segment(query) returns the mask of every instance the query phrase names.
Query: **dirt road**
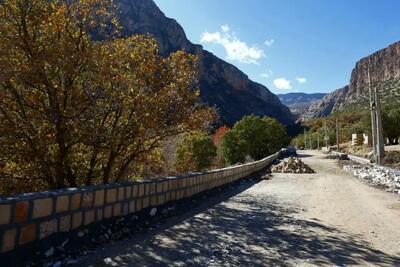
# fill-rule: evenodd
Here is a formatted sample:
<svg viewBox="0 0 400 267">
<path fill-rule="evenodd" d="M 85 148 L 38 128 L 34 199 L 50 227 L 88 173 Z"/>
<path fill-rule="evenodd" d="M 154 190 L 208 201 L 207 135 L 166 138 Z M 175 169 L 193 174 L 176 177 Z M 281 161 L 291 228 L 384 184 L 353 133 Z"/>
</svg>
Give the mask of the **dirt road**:
<svg viewBox="0 0 400 267">
<path fill-rule="evenodd" d="M 111 244 L 79 260 L 77 265 L 86 266 L 252 266 L 400 266 L 400 197 L 395 194 L 380 191 L 365 184 L 341 170 L 335 161 L 326 159 L 318 152 L 304 151 L 301 158 L 315 170 L 317 174 L 274 174 L 271 180 L 258 182 L 246 181 L 239 186 L 225 192 L 218 197 L 207 201 L 198 209 L 183 216 L 171 218 L 163 225 L 127 240 Z"/>
</svg>

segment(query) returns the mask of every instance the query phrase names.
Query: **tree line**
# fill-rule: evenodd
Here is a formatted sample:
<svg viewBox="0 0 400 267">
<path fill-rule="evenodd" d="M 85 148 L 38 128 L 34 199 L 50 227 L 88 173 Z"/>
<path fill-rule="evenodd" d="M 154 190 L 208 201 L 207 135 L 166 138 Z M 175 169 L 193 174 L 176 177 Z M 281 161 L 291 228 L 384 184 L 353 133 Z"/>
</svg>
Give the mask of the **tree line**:
<svg viewBox="0 0 400 267">
<path fill-rule="evenodd" d="M 353 110 L 346 110 L 348 111 L 336 112 L 324 118 L 313 119 L 305 122 L 304 121 L 303 126 L 307 131 L 307 135 L 301 134 L 292 139 L 291 144 L 294 145 L 303 146 L 305 142 L 310 146 L 309 133 L 311 133 L 311 144 L 312 148 L 317 148 L 318 138 L 320 145 L 324 144 L 324 140 L 325 132 L 329 139 L 328 145 L 336 145 L 336 118 L 339 122 L 340 142 L 351 142 L 352 134 L 356 133 L 360 134 L 364 133 L 370 136 L 371 132 L 371 121 L 370 112 L 367 110 L 361 110 L 357 111 Z M 388 144 L 393 145 L 399 144 L 400 132 L 400 106 L 391 104 L 383 106 L 382 115 L 382 121 L 384 136 L 388 140 Z"/>
</svg>

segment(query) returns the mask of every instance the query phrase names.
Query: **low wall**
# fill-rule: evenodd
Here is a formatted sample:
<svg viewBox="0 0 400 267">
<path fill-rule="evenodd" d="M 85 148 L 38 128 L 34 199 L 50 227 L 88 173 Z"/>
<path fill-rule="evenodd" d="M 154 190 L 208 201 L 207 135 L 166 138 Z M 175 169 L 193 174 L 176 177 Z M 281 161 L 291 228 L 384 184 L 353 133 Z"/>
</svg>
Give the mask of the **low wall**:
<svg viewBox="0 0 400 267">
<path fill-rule="evenodd" d="M 347 155 L 347 157 L 351 160 L 355 162 L 357 162 L 361 164 L 365 164 L 370 165 L 372 164 L 370 159 L 362 157 L 352 155 L 340 152 L 333 151 L 332 154 L 335 155 L 341 156 L 342 155 Z"/>
<path fill-rule="evenodd" d="M 144 209 L 163 205 L 167 203 L 180 200 L 228 184 L 245 177 L 266 167 L 280 156 L 280 152 L 256 162 L 219 169 L 201 173 L 193 173 L 181 176 L 131 182 L 76 188 L 71 188 L 46 192 L 24 194 L 8 198 L 0 198 L 0 256 L 10 253 L 14 250 L 23 248 L 28 245 L 53 236 L 58 233 L 66 234 L 87 227 L 91 224 L 108 219 L 120 217 L 139 212 Z"/>
</svg>

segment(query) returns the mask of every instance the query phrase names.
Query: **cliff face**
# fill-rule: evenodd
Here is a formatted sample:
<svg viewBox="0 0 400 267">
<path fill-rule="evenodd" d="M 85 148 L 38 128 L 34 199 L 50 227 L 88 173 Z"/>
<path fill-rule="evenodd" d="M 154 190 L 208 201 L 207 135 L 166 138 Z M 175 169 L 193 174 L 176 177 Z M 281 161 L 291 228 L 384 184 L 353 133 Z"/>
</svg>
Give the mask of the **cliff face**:
<svg viewBox="0 0 400 267">
<path fill-rule="evenodd" d="M 349 95 L 357 96 L 360 95 L 365 95 L 368 91 L 368 69 L 369 67 L 371 82 L 374 83 L 379 83 L 385 81 L 395 80 L 400 79 L 400 42 L 397 42 L 384 49 L 380 50 L 369 56 L 362 59 L 356 63 L 356 65 L 351 74 Z"/>
<path fill-rule="evenodd" d="M 352 71 L 349 86 L 335 91 L 325 97 L 320 101 L 309 107 L 305 117 L 312 118 L 326 116 L 332 112 L 337 110 L 341 110 L 353 106 L 358 106 L 358 108 L 368 108 L 369 91 L 368 82 L 368 70 L 369 68 L 371 82 L 372 86 L 378 88 L 383 103 L 400 103 L 400 42 L 396 42 L 388 47 L 378 51 L 362 59 L 356 63 L 355 67 Z"/>
<path fill-rule="evenodd" d="M 345 87 L 338 89 L 331 93 L 326 95 L 320 100 L 314 103 L 309 106 L 307 111 L 301 116 L 301 119 L 304 120 L 321 117 L 327 116 L 333 112 L 341 109 L 342 105 L 344 102 L 349 90 L 349 86 L 345 86 Z"/>
<path fill-rule="evenodd" d="M 116 3 L 120 11 L 120 21 L 125 35 L 142 34 L 148 33 L 155 37 L 159 43 L 160 51 L 163 55 L 167 55 L 178 50 L 182 50 L 200 56 L 200 61 L 199 80 L 202 100 L 210 106 L 216 106 L 223 122 L 231 125 L 238 121 L 242 116 L 252 114 L 263 116 L 266 115 L 273 117 L 285 124 L 289 124 L 293 123 L 292 115 L 287 107 L 282 104 L 277 97 L 264 86 L 249 80 L 248 76 L 232 65 L 220 59 L 202 48 L 202 46 L 193 44 L 187 39 L 183 29 L 175 20 L 166 17 L 155 4 L 152 0 L 117 0 Z"/>
</svg>

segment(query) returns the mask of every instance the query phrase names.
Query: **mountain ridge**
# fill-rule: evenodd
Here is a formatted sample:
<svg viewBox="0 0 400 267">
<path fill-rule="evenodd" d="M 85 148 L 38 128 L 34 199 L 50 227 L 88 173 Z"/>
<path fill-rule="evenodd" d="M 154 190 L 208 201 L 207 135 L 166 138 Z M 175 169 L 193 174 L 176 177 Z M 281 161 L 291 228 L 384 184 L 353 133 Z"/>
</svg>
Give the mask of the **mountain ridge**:
<svg viewBox="0 0 400 267">
<path fill-rule="evenodd" d="M 220 114 L 223 122 L 231 126 L 243 116 L 252 114 L 262 116 L 267 115 L 277 119 L 288 126 L 294 122 L 290 110 L 280 102 L 277 96 L 270 92 L 268 88 L 260 84 L 250 80 L 247 75 L 231 64 L 217 57 L 203 48 L 201 45 L 191 43 L 187 38 L 183 29 L 176 20 L 166 17 L 165 15 L 152 0 L 117 0 L 116 3 L 119 10 L 120 22 L 123 28 L 122 33 L 126 36 L 137 34 L 149 34 L 155 37 L 158 41 L 160 53 L 166 55 L 179 50 L 198 55 L 200 59 L 199 66 L 199 81 L 202 101 L 211 106 L 215 106 Z"/>
<path fill-rule="evenodd" d="M 292 113 L 295 115 L 296 119 L 302 115 L 309 107 L 309 106 L 318 101 L 322 99 L 326 94 L 327 93 L 309 93 L 297 92 L 293 92 L 291 93 L 281 94 L 277 94 L 277 95 L 280 100 L 284 105 L 288 106 Z"/>
</svg>

